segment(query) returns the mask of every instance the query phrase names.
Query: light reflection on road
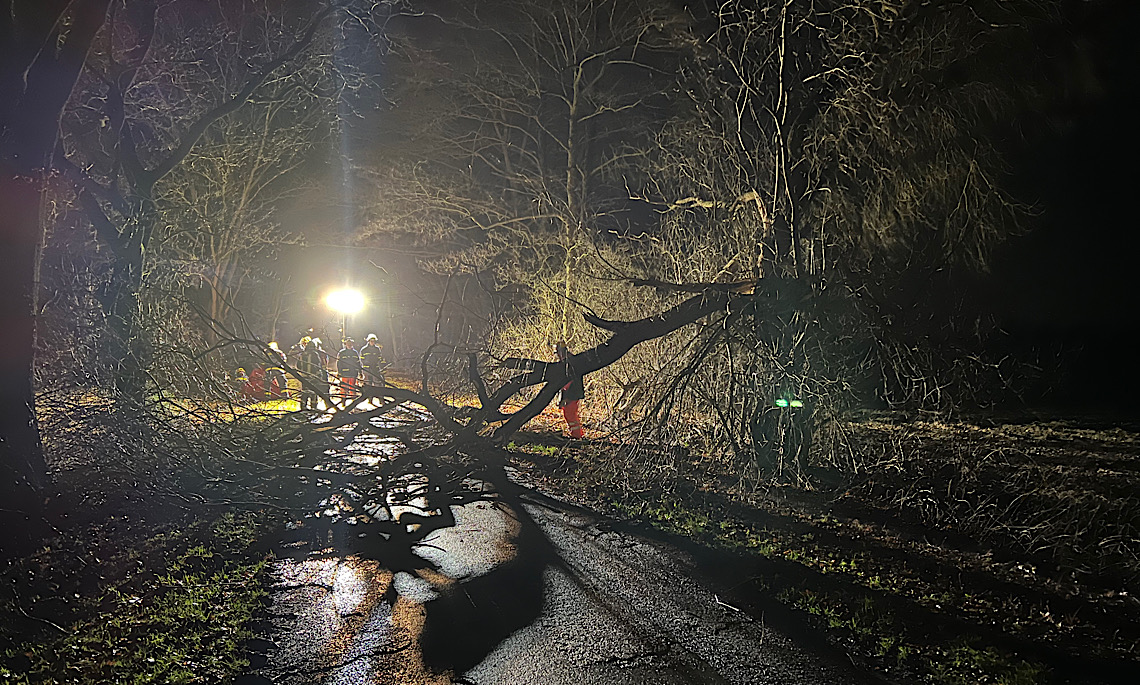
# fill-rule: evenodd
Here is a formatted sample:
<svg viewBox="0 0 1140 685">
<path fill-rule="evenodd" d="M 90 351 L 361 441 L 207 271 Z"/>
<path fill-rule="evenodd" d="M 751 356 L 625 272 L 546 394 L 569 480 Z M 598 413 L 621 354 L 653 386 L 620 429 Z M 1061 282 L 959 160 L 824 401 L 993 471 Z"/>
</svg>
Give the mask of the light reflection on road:
<svg viewBox="0 0 1140 685">
<path fill-rule="evenodd" d="M 270 679 L 275 683 L 319 683 L 333 685 L 387 682 L 384 674 L 400 673 L 405 682 L 450 684 L 449 676 L 433 674 L 424 666 L 419 646 L 427 612 L 424 605 L 455 589 L 457 584 L 489 573 L 516 554 L 514 539 L 520 527 L 517 518 L 509 508 L 490 502 L 477 502 L 453 509 L 457 525 L 432 532 L 413 553 L 437 565 L 439 573 L 429 571 L 413 574 L 401 571 L 394 576 L 377 561 L 348 558 L 281 560 L 275 568 L 279 581 L 274 590 L 272 613 L 288 619 L 289 628 L 277 637 L 277 649 L 270 655 L 269 672 L 278 674 Z M 421 512 L 412 501 L 409 510 Z M 396 516 L 402 507 L 392 507 Z"/>
</svg>

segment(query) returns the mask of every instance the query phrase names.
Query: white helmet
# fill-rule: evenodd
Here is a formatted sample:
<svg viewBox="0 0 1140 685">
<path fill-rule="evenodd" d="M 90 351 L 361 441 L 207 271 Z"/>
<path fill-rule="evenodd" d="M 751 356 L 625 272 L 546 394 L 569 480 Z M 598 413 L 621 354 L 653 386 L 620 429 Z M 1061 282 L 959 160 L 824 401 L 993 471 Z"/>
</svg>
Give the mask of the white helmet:
<svg viewBox="0 0 1140 685">
<path fill-rule="evenodd" d="M 372 333 L 368 334 L 367 333 L 365 340 L 367 341 L 376 340 L 378 339 L 376 334 Z"/>
</svg>

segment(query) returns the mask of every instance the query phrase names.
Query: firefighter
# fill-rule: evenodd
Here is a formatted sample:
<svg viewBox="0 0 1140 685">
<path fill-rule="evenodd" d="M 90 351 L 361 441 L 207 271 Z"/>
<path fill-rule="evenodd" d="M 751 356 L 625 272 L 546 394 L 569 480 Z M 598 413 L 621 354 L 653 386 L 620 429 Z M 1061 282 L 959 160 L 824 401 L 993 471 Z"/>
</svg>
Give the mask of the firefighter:
<svg viewBox="0 0 1140 685">
<path fill-rule="evenodd" d="M 360 353 L 355 348 L 354 338 L 346 337 L 343 341 L 343 348 L 339 351 L 336 362 L 338 374 L 340 378 L 340 394 L 346 404 L 357 395 L 357 383 L 362 370 Z"/>
<path fill-rule="evenodd" d="M 232 385 L 232 389 L 240 394 L 249 382 L 249 377 L 244 367 L 238 367 L 230 379 Z"/>
<path fill-rule="evenodd" d="M 580 416 L 580 404 L 585 396 L 583 378 L 576 373 L 570 361 L 570 354 L 565 342 L 559 341 L 556 346 L 556 352 L 559 360 L 565 363 L 570 376 L 570 381 L 561 389 L 559 403 L 572 438 L 579 439 L 584 437 Z"/>
<path fill-rule="evenodd" d="M 382 372 L 385 366 L 382 354 L 382 346 L 378 344 L 377 334 L 371 333 L 366 336 L 366 343 L 360 352 L 360 360 L 363 371 L 363 382 L 370 385 L 381 386 L 386 382 Z"/>
<path fill-rule="evenodd" d="M 328 381 L 323 359 L 319 351 L 317 342 L 308 336 L 304 336 L 299 343 L 300 352 L 297 367 L 302 382 L 301 397 L 301 403 L 302 409 L 319 409 L 319 396 L 328 394 Z"/>
<path fill-rule="evenodd" d="M 322 368 L 327 371 L 330 370 L 330 365 L 331 355 L 323 346 L 322 340 L 318 337 L 313 337 L 312 342 L 320 359 Z M 325 379 L 327 383 L 327 375 Z"/>
</svg>

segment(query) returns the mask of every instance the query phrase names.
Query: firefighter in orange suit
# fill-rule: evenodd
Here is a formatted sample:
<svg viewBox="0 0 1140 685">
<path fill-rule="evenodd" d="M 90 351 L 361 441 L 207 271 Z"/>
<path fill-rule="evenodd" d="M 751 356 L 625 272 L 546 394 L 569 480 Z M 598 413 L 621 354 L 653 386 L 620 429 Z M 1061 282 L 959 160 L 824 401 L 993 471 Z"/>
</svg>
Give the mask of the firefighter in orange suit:
<svg viewBox="0 0 1140 685">
<path fill-rule="evenodd" d="M 564 341 L 556 344 L 556 350 L 559 360 L 566 363 L 570 374 L 570 381 L 561 389 L 559 404 L 569 429 L 571 437 L 580 438 L 584 437 L 580 416 L 580 404 L 585 396 L 583 378 L 575 372 L 570 362 L 570 353 Z"/>
</svg>

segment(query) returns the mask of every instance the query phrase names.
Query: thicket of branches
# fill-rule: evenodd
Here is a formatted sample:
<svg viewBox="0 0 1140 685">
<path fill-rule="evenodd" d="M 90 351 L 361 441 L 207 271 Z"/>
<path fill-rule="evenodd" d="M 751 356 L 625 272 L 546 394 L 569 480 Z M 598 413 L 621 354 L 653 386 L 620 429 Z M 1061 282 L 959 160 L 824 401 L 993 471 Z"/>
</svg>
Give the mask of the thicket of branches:
<svg viewBox="0 0 1140 685">
<path fill-rule="evenodd" d="M 358 34 L 372 34 L 378 51 L 384 47 L 377 28 L 393 10 L 388 4 L 346 1 L 316 4 L 284 3 L 275 9 L 247 3 L 114 2 L 96 39 L 64 115 L 55 164 L 61 171 L 55 190 L 56 226 L 71 229 L 63 242 L 48 241 L 46 251 L 57 250 L 60 280 L 48 283 L 52 297 L 83 301 L 102 325 L 96 342 L 119 394 L 136 402 L 155 389 L 154 373 L 162 348 L 181 338 L 213 337 L 208 327 L 194 327 L 170 302 L 185 295 L 212 318 L 235 325 L 235 304 L 253 312 L 267 309 L 246 286 L 287 238 L 277 230 L 277 212 L 283 200 L 305 182 L 298 174 L 317 148 L 350 109 L 351 93 L 373 87 L 374 63 L 344 66 L 333 57 L 339 42 Z M 274 287 L 267 282 L 255 295 L 266 300 Z M 67 283 L 66 271 L 81 277 Z"/>
<path fill-rule="evenodd" d="M 4 366 L 5 384 L 4 464 L 14 472 L 13 507 L 3 514 L 36 522 L 47 474 L 35 421 L 36 409 L 110 399 L 124 424 L 163 418 L 154 401 L 170 396 L 230 401 L 225 373 L 244 361 L 265 358 L 258 346 L 239 352 L 215 332 L 257 330 L 259 338 L 273 333 L 276 278 L 269 258 L 286 239 L 276 228 L 282 200 L 312 176 L 315 151 L 342 117 L 354 115 L 355 95 L 375 88 L 376 61 L 386 48 L 380 26 L 399 10 L 399 3 L 341 0 L 318 3 L 172 2 L 114 0 L 97 2 L 7 3 L 0 29 L 5 38 L 2 190 L 22 247 L 12 255 L 13 333 L 23 351 Z M 348 64 L 337 56 L 344 44 L 364 42 L 374 49 Z M 33 369 L 33 319 L 37 329 Z"/>
<path fill-rule="evenodd" d="M 400 156 L 374 173 L 379 191 L 370 239 L 409 241 L 437 256 L 424 266 L 480 285 L 491 365 L 510 357 L 549 358 L 554 341 L 565 338 L 577 349 L 593 348 L 610 333 L 596 321 L 635 320 L 666 309 L 694 292 L 726 293 L 741 303 L 633 350 L 587 380 L 596 402 L 619 407 L 614 420 L 734 454 L 742 469 L 758 477 L 803 468 L 815 430 L 844 409 L 872 403 L 951 411 L 969 394 L 1007 386 L 1009 369 L 974 354 L 986 329 L 970 311 L 950 313 L 918 292 L 944 276 L 984 268 L 992 247 L 1019 230 L 1029 210 L 1003 191 L 1012 118 L 1029 110 L 1041 79 L 1031 46 L 1035 27 L 1050 20 L 1051 3 L 996 0 L 980 3 L 724 3 L 690 10 L 598 0 L 541 3 L 519 0 L 492 11 L 437 16 L 453 45 L 492 44 L 476 55 L 453 49 L 415 54 L 407 97 L 438 104 L 430 124 L 414 134 L 419 156 Z M 779 306 L 752 307 L 756 291 L 776 287 Z M 992 69 L 1010 49 L 1021 55 L 1016 65 Z M 794 400 L 805 405 L 794 412 L 776 405 Z"/>
</svg>

